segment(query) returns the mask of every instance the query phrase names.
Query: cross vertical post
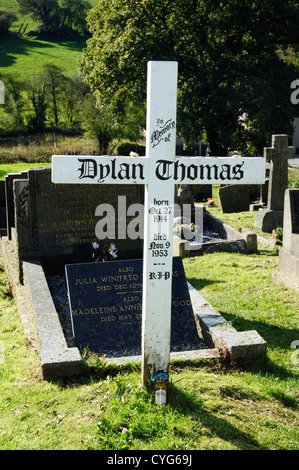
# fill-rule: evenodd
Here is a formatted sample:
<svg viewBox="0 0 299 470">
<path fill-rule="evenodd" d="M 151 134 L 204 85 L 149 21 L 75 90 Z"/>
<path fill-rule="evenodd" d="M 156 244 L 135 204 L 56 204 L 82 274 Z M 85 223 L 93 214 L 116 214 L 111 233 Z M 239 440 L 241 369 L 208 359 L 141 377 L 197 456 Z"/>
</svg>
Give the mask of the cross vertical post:
<svg viewBox="0 0 299 470">
<path fill-rule="evenodd" d="M 148 178 L 148 183 L 145 188 L 145 217 L 144 240 L 143 271 L 142 344 L 142 384 L 146 387 L 158 369 L 168 370 L 170 357 L 171 315 L 172 263 L 172 250 L 173 236 L 172 232 L 173 218 L 174 188 L 172 178 L 165 179 L 162 184 L 155 184 L 157 180 L 156 169 L 159 159 L 174 161 L 175 157 L 176 133 L 177 70 L 177 62 L 148 62 L 147 112 L 146 155 L 149 161 Z"/>
</svg>

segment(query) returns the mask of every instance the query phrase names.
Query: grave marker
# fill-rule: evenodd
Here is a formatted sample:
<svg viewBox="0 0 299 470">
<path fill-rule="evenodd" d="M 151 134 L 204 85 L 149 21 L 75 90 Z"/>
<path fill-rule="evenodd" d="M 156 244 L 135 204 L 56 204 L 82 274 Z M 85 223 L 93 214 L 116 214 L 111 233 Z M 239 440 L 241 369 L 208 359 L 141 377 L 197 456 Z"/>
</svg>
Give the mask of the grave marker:
<svg viewBox="0 0 299 470">
<path fill-rule="evenodd" d="M 74 338 L 76 346 L 81 350 L 86 347 L 91 351 L 97 353 L 117 356 L 138 355 L 141 345 L 142 299 L 142 282 L 143 264 L 142 259 L 136 260 L 116 261 L 101 263 L 89 263 L 66 265 L 66 275 Z M 199 346 L 199 339 L 181 257 L 173 257 L 171 320 L 171 346 L 181 350 L 191 345 L 196 350 Z"/>
<path fill-rule="evenodd" d="M 267 208 L 270 210 L 283 210 L 284 206 L 284 199 L 285 191 L 288 186 L 288 159 L 295 157 L 295 148 L 292 146 L 288 146 L 288 135 L 272 135 L 272 147 L 264 147 L 264 158 L 271 162 L 270 177 L 268 193 L 268 201 Z"/>
<path fill-rule="evenodd" d="M 142 323 L 142 382 L 145 386 L 153 377 L 158 369 L 168 370 L 170 357 L 172 266 L 172 237 L 174 190 L 175 184 L 242 184 L 263 183 L 265 179 L 265 160 L 260 158 L 198 157 L 175 157 L 176 129 L 177 62 L 148 62 L 146 158 L 98 156 L 94 157 L 62 156 L 53 156 L 52 165 L 52 182 L 57 183 L 86 184 L 101 184 L 110 183 L 121 184 L 128 183 L 145 185 L 143 282 Z"/>
<path fill-rule="evenodd" d="M 263 231 L 270 233 L 278 227 L 282 227 L 283 223 L 284 197 L 285 192 L 288 186 L 288 159 L 295 157 L 295 147 L 288 146 L 288 136 L 283 134 L 279 135 L 272 135 L 272 147 L 264 147 L 264 159 L 271 162 L 269 181 L 268 194 L 267 209 L 259 209 L 255 223 L 256 226 Z"/>
<path fill-rule="evenodd" d="M 283 229 L 283 244 L 279 251 L 279 263 L 278 270 L 274 271 L 272 278 L 274 282 L 278 283 L 282 282 L 287 286 L 293 288 L 299 292 L 299 189 L 287 189 L 285 192 L 285 203 Z"/>
<path fill-rule="evenodd" d="M 51 168 L 36 168 L 17 174 L 10 174 L 6 176 L 8 236 L 10 240 L 15 238 L 19 259 L 40 259 L 47 269 L 54 272 L 60 271 L 64 272 L 65 263 L 93 262 L 93 251 L 92 243 L 97 241 L 96 229 L 104 224 L 102 214 L 97 212 L 97 206 L 106 207 L 108 202 L 114 207 L 115 223 L 113 237 L 110 241 L 114 241 L 119 251 L 119 256 L 123 258 L 141 258 L 143 251 L 143 243 L 141 239 L 130 239 L 127 235 L 127 227 L 133 219 L 133 215 L 128 214 L 128 207 L 138 202 L 143 208 L 144 196 L 144 187 L 137 185 L 121 185 L 121 191 L 115 191 L 115 186 L 107 185 L 103 186 L 99 185 L 91 187 L 82 185 L 78 186 L 75 192 L 72 184 L 56 185 L 51 182 Z"/>
</svg>

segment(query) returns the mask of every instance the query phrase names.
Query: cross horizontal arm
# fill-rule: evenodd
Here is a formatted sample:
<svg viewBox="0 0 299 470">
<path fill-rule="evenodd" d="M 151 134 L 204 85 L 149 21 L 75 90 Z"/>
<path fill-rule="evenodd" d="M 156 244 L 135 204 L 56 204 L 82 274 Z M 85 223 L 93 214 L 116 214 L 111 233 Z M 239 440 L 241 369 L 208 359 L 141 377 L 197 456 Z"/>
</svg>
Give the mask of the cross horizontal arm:
<svg viewBox="0 0 299 470">
<path fill-rule="evenodd" d="M 110 184 L 144 184 L 148 183 L 148 159 L 144 157 L 123 157 L 101 156 L 66 156 L 56 155 L 52 157 L 52 183 L 77 184 L 99 184 L 103 183 Z"/>
<path fill-rule="evenodd" d="M 159 159 L 156 160 L 156 177 L 160 180 L 172 180 L 174 184 L 261 184 L 265 182 L 266 162 L 264 158 L 250 158 L 228 157 L 175 157 L 172 161 Z"/>
<path fill-rule="evenodd" d="M 168 181 L 174 184 L 262 184 L 265 180 L 265 170 L 266 160 L 261 158 L 218 157 L 175 157 L 167 159 L 154 158 L 154 173 L 152 178 L 161 183 Z M 149 178 L 148 157 L 121 157 L 99 156 L 53 156 L 53 164 L 52 179 L 54 183 L 77 184 L 101 184 L 105 183 L 112 184 L 149 184 Z"/>
</svg>

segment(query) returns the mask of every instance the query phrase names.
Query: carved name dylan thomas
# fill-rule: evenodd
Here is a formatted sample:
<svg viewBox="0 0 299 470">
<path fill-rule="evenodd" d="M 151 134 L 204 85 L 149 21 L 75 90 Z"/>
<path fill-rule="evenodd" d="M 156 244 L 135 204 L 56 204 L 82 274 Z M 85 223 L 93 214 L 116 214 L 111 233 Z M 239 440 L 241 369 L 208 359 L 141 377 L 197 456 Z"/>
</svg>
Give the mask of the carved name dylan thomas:
<svg viewBox="0 0 299 470">
<path fill-rule="evenodd" d="M 228 163 L 224 163 L 220 165 L 213 162 L 209 163 L 195 163 L 190 157 L 190 164 L 183 163 L 179 161 L 157 160 L 155 172 L 157 178 L 162 181 L 171 179 L 178 184 L 182 183 L 186 179 L 190 181 L 217 181 L 221 182 L 225 180 L 232 181 L 241 181 L 244 176 L 244 172 L 242 168 L 244 164 L 244 161 Z M 117 158 L 112 159 L 107 164 L 99 163 L 94 159 L 90 158 L 86 159 L 82 159 L 78 158 L 78 163 L 80 163 L 78 170 L 80 174 L 78 178 L 80 180 L 87 178 L 92 179 L 97 179 L 97 183 L 104 183 L 107 178 L 117 181 L 123 180 L 129 183 L 138 179 L 144 182 L 146 171 L 146 159 L 144 163 L 133 163 L 131 162 L 118 164 Z"/>
</svg>

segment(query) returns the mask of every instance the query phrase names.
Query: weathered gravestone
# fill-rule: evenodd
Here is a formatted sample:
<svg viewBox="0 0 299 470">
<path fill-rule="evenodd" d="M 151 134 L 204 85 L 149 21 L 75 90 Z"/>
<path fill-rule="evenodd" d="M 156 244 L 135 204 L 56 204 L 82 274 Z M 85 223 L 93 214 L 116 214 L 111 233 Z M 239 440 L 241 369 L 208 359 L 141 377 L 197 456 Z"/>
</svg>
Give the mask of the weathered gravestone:
<svg viewBox="0 0 299 470">
<path fill-rule="evenodd" d="M 287 189 L 285 193 L 283 230 L 283 245 L 279 251 L 279 265 L 278 270 L 273 273 L 273 281 L 277 283 L 282 282 L 287 286 L 294 288 L 299 291 L 299 189 Z"/>
<path fill-rule="evenodd" d="M 264 148 L 264 158 L 271 161 L 269 181 L 268 194 L 267 209 L 260 209 L 256 217 L 255 226 L 265 232 L 271 233 L 272 230 L 282 226 L 283 222 L 284 197 L 285 191 L 288 186 L 288 159 L 295 157 L 295 147 L 288 147 L 288 135 L 272 135 L 272 147 L 268 147 Z"/>
<path fill-rule="evenodd" d="M 141 344 L 142 300 L 142 260 L 130 260 L 126 261 L 114 261 L 102 263 L 66 265 L 66 274 L 70 307 L 75 345 L 81 350 L 85 348 L 93 352 L 124 356 L 134 354 L 140 354 Z M 195 323 L 194 315 L 181 258 L 175 257 L 173 261 L 172 303 L 171 326 L 171 347 L 177 350 L 195 349 L 199 349 L 199 339 Z"/>
<path fill-rule="evenodd" d="M 172 253 L 173 239 L 172 235 L 173 217 L 174 185 L 181 184 L 220 184 L 234 183 L 238 184 L 263 183 L 265 178 L 265 159 L 259 158 L 195 157 L 175 158 L 177 75 L 177 62 L 149 62 L 148 69 L 147 135 L 146 158 L 141 158 L 96 156 L 92 158 L 86 158 L 86 178 L 78 178 L 78 169 L 82 167 L 84 157 L 72 156 L 52 156 L 53 183 L 94 184 L 145 184 L 143 275 L 142 317 L 142 382 L 145 386 L 153 377 L 158 369 L 168 370 L 170 358 L 172 270 Z"/>
<path fill-rule="evenodd" d="M 223 213 L 229 213 L 240 212 L 249 210 L 250 202 L 250 198 L 248 189 L 247 185 L 228 185 L 219 188 L 218 191 L 220 205 Z"/>
<path fill-rule="evenodd" d="M 68 184 L 56 185 L 51 182 L 51 168 L 46 168 L 29 170 L 18 175 L 8 175 L 6 182 L 7 190 L 7 207 L 8 233 L 9 239 L 15 239 L 19 260 L 40 259 L 47 271 L 63 271 L 66 263 L 86 262 L 93 261 L 93 243 L 98 241 L 96 234 L 97 224 L 101 223 L 103 213 L 97 213 L 97 206 L 105 207 L 108 202 L 115 208 L 115 230 L 111 241 L 116 243 L 120 259 L 142 257 L 143 245 L 141 239 L 131 240 L 127 237 L 126 228 L 134 216 L 128 216 L 126 210 L 127 206 L 121 203 L 124 197 L 128 206 L 134 203 L 143 204 L 144 194 L 143 186 L 137 185 L 123 185 L 118 192 L 113 185 L 104 186 L 100 185 L 89 187 L 83 185 L 77 186 L 75 192 L 73 186 Z"/>
</svg>

